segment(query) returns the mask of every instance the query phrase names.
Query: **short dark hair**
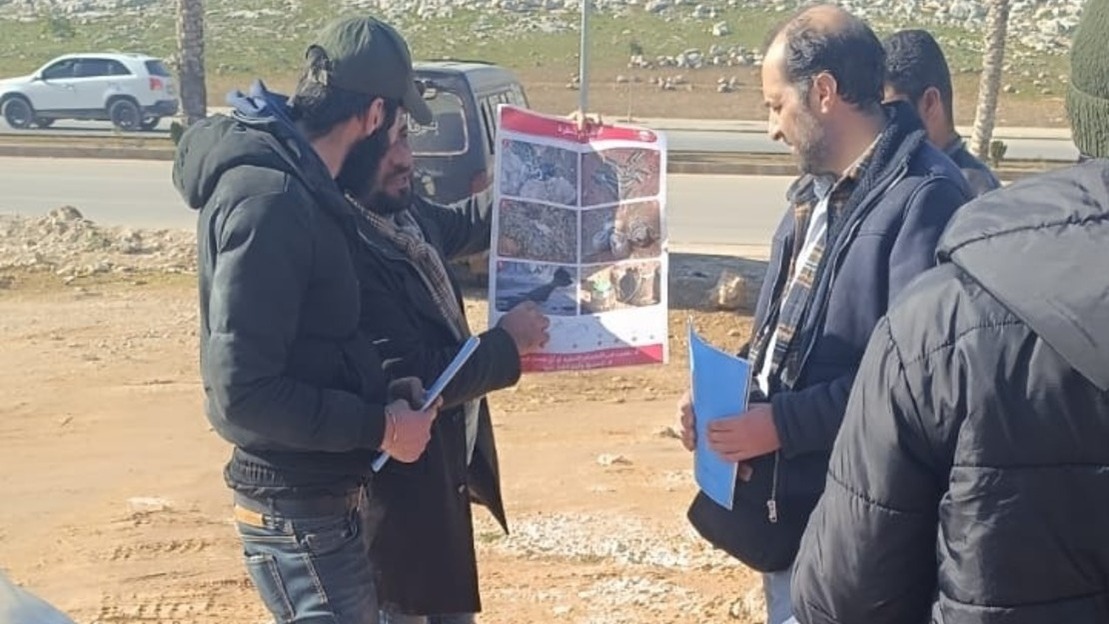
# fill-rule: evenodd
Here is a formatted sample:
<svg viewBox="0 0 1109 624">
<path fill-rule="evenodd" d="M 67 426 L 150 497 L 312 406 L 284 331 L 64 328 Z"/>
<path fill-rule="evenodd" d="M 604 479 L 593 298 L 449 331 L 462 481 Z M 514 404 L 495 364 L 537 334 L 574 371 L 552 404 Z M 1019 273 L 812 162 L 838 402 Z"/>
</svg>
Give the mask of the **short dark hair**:
<svg viewBox="0 0 1109 624">
<path fill-rule="evenodd" d="M 838 95 L 845 101 L 863 109 L 877 109 L 883 101 L 885 68 L 885 52 L 879 39 L 864 20 L 846 13 L 844 24 L 832 27 L 818 22 L 808 12 L 811 6 L 802 10 L 771 33 L 769 44 L 782 37 L 785 46 L 784 67 L 787 80 L 807 92 L 815 75 L 826 72 L 835 77 Z"/>
<path fill-rule="evenodd" d="M 289 103 L 294 119 L 300 123 L 307 137 L 311 140 L 325 135 L 340 124 L 366 112 L 378 98 L 384 100 L 386 116 L 385 128 L 392 127 L 400 104 L 399 100 L 351 91 L 328 85 L 318 78 L 330 63 L 326 54 L 321 48 L 310 48 L 306 58 L 306 64 Z"/>
<path fill-rule="evenodd" d="M 950 70 L 942 49 L 933 36 L 925 30 L 913 29 L 900 31 L 888 37 L 883 44 L 887 55 L 886 66 L 886 82 L 892 89 L 908 98 L 914 105 L 918 104 L 927 89 L 936 88 L 940 94 L 945 113 L 952 124 L 954 123 L 953 104 L 953 88 Z"/>
</svg>

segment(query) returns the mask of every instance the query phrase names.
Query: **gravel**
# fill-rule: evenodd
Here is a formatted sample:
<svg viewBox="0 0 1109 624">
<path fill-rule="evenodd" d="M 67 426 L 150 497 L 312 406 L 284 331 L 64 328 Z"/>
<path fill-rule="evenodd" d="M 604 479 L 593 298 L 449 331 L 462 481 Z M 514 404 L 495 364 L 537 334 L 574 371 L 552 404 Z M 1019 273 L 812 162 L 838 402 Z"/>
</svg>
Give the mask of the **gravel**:
<svg viewBox="0 0 1109 624">
<path fill-rule="evenodd" d="M 0 269 L 49 270 L 66 279 L 103 274 L 116 274 L 136 272 L 190 273 L 196 270 L 195 234 L 189 231 L 173 230 L 140 230 L 118 227 L 104 227 L 85 219 L 77 208 L 64 206 L 53 210 L 42 218 L 0 215 Z"/>
</svg>

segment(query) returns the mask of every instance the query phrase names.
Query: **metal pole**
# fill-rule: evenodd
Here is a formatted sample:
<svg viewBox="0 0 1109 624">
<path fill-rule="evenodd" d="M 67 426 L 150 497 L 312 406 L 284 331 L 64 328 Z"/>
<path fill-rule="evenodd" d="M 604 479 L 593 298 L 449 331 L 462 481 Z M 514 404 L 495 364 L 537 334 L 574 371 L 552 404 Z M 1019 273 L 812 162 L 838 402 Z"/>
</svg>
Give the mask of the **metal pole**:
<svg viewBox="0 0 1109 624">
<path fill-rule="evenodd" d="M 579 59 L 580 64 L 579 71 L 579 112 L 583 116 L 588 112 L 588 34 L 589 8 L 590 0 L 581 0 L 581 29 Z"/>
</svg>

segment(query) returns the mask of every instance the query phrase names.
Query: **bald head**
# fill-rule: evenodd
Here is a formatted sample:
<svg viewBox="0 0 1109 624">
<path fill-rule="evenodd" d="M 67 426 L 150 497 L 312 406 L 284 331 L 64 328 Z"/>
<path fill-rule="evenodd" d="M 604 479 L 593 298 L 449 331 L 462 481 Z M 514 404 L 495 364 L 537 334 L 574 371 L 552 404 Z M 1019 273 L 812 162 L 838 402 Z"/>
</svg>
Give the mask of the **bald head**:
<svg viewBox="0 0 1109 624">
<path fill-rule="evenodd" d="M 844 31 L 851 27 L 861 24 L 865 26 L 860 20 L 839 6 L 830 4 L 820 4 L 803 9 L 792 17 L 775 32 L 773 39 L 774 44 L 783 44 L 787 39 L 787 32 L 796 31 L 825 34 Z"/>
<path fill-rule="evenodd" d="M 845 101 L 864 109 L 877 108 L 883 100 L 885 65 L 885 52 L 879 39 L 864 21 L 836 5 L 822 4 L 803 9 L 773 32 L 764 60 L 764 65 L 776 65 L 790 83 L 806 89 L 817 74 L 828 73 L 835 79 L 839 96 Z"/>
</svg>

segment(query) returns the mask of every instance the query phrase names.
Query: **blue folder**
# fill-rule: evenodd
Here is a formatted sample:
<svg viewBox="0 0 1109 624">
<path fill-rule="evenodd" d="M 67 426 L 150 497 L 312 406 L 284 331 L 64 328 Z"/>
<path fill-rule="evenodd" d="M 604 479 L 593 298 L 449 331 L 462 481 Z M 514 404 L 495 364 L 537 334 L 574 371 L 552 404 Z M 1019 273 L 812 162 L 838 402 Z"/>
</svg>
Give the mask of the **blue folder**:
<svg viewBox="0 0 1109 624">
<path fill-rule="evenodd" d="M 737 474 L 737 464 L 726 461 L 707 447 L 708 423 L 718 419 L 743 413 L 747 407 L 749 386 L 751 382 L 751 365 L 749 361 L 722 351 L 706 343 L 695 331 L 690 320 L 689 335 L 691 392 L 696 421 L 697 444 L 694 454 L 694 471 L 695 481 L 703 492 L 716 503 L 730 510 L 732 506 Z"/>
</svg>

